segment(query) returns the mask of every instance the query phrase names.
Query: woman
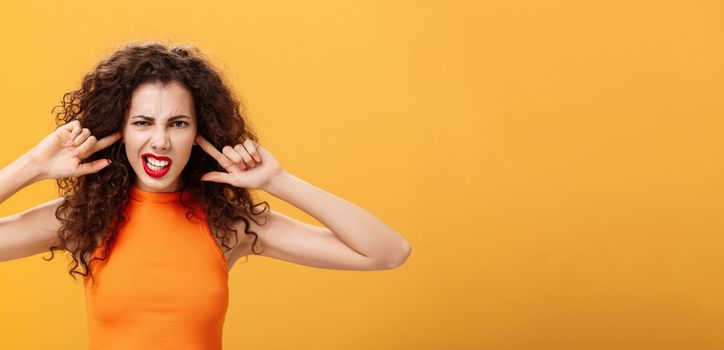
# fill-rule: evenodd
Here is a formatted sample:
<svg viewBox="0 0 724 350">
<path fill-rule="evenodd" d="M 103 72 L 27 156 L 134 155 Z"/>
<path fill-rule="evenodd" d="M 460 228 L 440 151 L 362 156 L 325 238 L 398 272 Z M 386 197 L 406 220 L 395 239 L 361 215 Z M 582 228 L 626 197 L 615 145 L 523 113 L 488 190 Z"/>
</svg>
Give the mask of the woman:
<svg viewBox="0 0 724 350">
<path fill-rule="evenodd" d="M 48 251 L 67 250 L 73 255 L 69 273 L 84 275 L 90 347 L 101 349 L 167 348 L 182 349 L 219 349 L 228 301 L 228 271 L 241 257 L 256 254 L 318 268 L 356 270 L 378 270 L 398 267 L 407 259 L 411 249 L 407 241 L 373 215 L 288 173 L 259 142 L 244 116 L 242 105 L 203 54 L 193 47 L 170 47 L 157 43 L 127 45 L 109 56 L 84 78 L 80 89 L 65 94 L 57 113 L 58 128 L 29 151 L 0 171 L 0 202 L 25 186 L 44 179 L 56 179 L 62 197 L 0 220 L 0 261 L 15 259 Z M 270 209 L 266 202 L 254 204 L 251 191 L 261 189 L 298 207 L 321 222 L 324 226 L 310 225 Z"/>
</svg>

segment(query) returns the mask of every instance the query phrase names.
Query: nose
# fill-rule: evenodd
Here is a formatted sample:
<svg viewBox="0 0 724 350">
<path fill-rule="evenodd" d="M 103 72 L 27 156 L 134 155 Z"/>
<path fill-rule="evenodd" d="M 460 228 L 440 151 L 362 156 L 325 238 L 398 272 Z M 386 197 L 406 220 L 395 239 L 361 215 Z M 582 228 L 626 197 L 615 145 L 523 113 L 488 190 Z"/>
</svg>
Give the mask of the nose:
<svg viewBox="0 0 724 350">
<path fill-rule="evenodd" d="M 153 150 L 157 152 L 161 152 L 166 151 L 169 147 L 169 142 L 166 133 L 163 128 L 159 128 L 153 135 L 151 139 L 150 145 Z"/>
</svg>

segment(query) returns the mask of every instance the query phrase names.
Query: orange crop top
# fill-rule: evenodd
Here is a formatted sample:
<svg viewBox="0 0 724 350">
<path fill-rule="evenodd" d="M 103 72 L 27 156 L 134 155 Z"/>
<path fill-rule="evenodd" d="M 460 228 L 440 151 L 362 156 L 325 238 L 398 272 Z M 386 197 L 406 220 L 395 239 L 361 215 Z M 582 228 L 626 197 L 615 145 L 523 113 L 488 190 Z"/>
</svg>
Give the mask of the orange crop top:
<svg viewBox="0 0 724 350">
<path fill-rule="evenodd" d="M 145 192 L 132 185 L 128 208 L 128 220 L 122 225 L 106 261 L 96 260 L 91 264 L 96 282 L 92 284 L 89 277 L 84 277 L 89 341 L 89 349 L 113 350 L 158 349 L 221 349 L 223 327 L 228 304 L 228 280 L 227 263 L 221 250 L 215 241 L 207 225 L 205 213 L 197 208 L 195 217 L 186 219 L 188 209 L 179 202 L 179 192 L 163 193 Z M 93 253 L 100 257 L 101 246 Z"/>
</svg>

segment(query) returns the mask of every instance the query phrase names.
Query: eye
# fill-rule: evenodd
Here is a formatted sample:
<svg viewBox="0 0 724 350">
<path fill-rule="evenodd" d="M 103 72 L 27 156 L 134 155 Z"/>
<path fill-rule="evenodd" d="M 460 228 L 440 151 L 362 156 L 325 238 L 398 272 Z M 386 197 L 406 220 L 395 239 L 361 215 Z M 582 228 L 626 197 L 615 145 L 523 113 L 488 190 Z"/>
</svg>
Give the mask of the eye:
<svg viewBox="0 0 724 350">
<path fill-rule="evenodd" d="M 137 122 L 133 122 L 132 125 L 141 126 L 147 126 L 150 124 L 146 121 L 135 121 Z"/>
<path fill-rule="evenodd" d="M 184 121 L 176 121 L 172 122 L 172 125 L 179 128 L 184 127 L 188 125 L 188 123 Z"/>
</svg>

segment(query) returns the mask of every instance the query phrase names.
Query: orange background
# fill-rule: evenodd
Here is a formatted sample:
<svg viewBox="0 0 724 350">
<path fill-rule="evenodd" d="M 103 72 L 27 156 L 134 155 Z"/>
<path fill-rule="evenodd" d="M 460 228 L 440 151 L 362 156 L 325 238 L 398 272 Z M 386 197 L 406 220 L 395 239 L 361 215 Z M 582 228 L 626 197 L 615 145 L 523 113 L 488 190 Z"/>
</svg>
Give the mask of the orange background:
<svg viewBox="0 0 724 350">
<path fill-rule="evenodd" d="M 0 16 L 3 131 L 0 165 L 7 165 L 54 129 L 52 108 L 100 58 L 126 42 L 149 39 L 196 44 L 211 56 L 242 98 L 263 143 L 290 172 L 377 215 L 411 242 L 413 252 L 407 263 L 397 270 L 366 272 L 321 270 L 260 257 L 235 265 L 230 277 L 231 300 L 223 337 L 226 349 L 724 349 L 724 249 L 723 122 L 724 10 L 721 1 L 538 1 L 456 2 L 436 1 L 175 2 L 49 2 L 30 1 L 5 6 Z M 0 347 L 11 349 L 83 349 L 87 343 L 83 289 L 67 275 L 65 255 L 45 263 L 44 254 L 0 264 Z M 2 217 L 55 197 L 55 183 L 48 181 L 26 188 L 0 206 Z M 316 221 L 295 208 L 268 195 L 272 207 L 309 222 Z"/>
</svg>

